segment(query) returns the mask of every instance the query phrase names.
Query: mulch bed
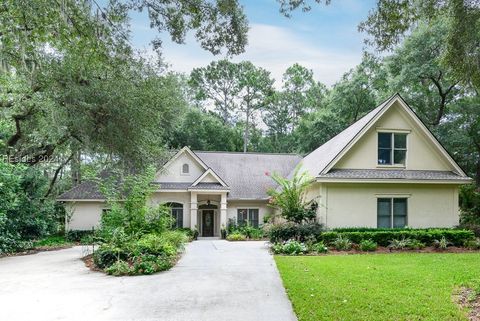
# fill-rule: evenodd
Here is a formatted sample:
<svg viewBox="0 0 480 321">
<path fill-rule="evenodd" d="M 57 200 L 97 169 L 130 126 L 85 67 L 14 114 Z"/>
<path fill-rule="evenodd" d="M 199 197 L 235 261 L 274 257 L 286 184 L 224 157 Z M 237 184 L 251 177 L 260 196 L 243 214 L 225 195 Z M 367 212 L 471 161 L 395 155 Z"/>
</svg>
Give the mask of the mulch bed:
<svg viewBox="0 0 480 321">
<path fill-rule="evenodd" d="M 93 271 L 100 272 L 104 272 L 104 271 L 95 265 L 93 259 L 93 254 L 90 254 L 82 258 L 81 259 L 84 263 L 86 267 Z"/>
<path fill-rule="evenodd" d="M 75 245 L 73 244 L 69 244 L 71 245 L 53 246 L 46 246 L 38 247 L 24 251 L 12 253 L 8 253 L 0 254 L 0 258 L 7 257 L 21 256 L 28 255 L 36 254 L 40 252 L 50 251 L 54 251 L 64 249 L 70 248 Z"/>
<path fill-rule="evenodd" d="M 476 295 L 473 289 L 462 287 L 454 295 L 453 299 L 455 303 L 456 303 L 464 309 L 468 310 L 468 314 L 467 316 L 469 321 L 480 321 L 480 295 Z"/>
</svg>

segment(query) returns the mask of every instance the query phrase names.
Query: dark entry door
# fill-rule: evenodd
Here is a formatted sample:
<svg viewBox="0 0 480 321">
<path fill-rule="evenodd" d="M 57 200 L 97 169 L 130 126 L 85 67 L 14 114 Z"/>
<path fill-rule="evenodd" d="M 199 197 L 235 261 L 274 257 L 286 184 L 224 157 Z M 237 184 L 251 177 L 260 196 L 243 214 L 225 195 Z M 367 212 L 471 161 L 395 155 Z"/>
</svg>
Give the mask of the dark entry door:
<svg viewBox="0 0 480 321">
<path fill-rule="evenodd" d="M 212 210 L 203 210 L 202 223 L 202 236 L 206 237 L 213 236 L 214 234 L 214 211 Z"/>
</svg>

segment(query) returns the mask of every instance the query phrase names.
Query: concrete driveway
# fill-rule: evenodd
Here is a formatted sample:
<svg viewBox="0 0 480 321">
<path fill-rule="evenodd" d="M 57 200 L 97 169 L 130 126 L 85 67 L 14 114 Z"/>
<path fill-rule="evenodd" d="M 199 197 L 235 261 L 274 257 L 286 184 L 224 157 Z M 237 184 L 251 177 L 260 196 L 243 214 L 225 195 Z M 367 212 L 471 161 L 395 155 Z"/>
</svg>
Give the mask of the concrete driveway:
<svg viewBox="0 0 480 321">
<path fill-rule="evenodd" d="M 228 242 L 220 240 L 203 240 L 191 243 L 186 247 L 186 252 L 176 266 L 169 271 L 149 276 L 123 277 L 112 277 L 88 270 L 80 259 L 82 252 L 81 247 L 49 252 L 44 252 L 33 255 L 4 258 L 0 259 L 0 320 L 10 321 L 21 320 L 90 320 L 94 321 L 109 320 L 242 320 L 285 321 L 296 320 L 272 257 L 268 252 L 264 242 Z"/>
</svg>

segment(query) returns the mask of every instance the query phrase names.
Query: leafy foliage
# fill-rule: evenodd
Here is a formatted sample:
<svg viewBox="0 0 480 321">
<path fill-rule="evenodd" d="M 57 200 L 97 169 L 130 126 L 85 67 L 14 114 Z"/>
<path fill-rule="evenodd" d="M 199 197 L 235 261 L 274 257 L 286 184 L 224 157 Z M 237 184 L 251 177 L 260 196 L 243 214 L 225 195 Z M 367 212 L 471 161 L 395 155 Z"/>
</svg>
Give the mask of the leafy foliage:
<svg viewBox="0 0 480 321">
<path fill-rule="evenodd" d="M 278 185 L 279 189 L 271 189 L 266 193 L 271 197 L 269 205 L 281 211 L 281 215 L 287 220 L 291 222 L 300 223 L 307 221 L 314 220 L 316 216 L 316 204 L 314 198 L 306 202 L 306 193 L 312 182 L 307 172 L 301 170 L 299 166 L 295 168 L 292 179 L 285 178 L 275 173 L 270 176 Z"/>
</svg>

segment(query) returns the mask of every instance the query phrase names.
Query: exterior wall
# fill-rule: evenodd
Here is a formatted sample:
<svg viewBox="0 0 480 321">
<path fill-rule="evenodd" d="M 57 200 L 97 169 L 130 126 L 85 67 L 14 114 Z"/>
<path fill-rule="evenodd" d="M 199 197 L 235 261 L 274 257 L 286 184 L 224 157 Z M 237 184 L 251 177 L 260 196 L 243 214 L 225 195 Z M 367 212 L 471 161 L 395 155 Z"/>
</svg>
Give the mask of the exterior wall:
<svg viewBox="0 0 480 321">
<path fill-rule="evenodd" d="M 237 210 L 246 208 L 259 209 L 259 225 L 263 225 L 263 219 L 265 215 L 273 213 L 274 209 L 268 206 L 266 201 L 228 201 L 227 206 L 227 222 L 229 222 L 232 218 L 236 223 L 237 219 Z"/>
<path fill-rule="evenodd" d="M 199 165 L 195 159 L 185 152 L 180 155 L 166 168 L 162 171 L 157 174 L 156 181 L 159 182 L 175 182 L 192 183 L 197 179 L 203 174 L 205 170 Z M 189 174 L 182 174 L 182 168 L 183 164 L 189 164 Z"/>
<path fill-rule="evenodd" d="M 332 184 L 322 184 L 322 190 L 325 200 L 324 219 L 328 228 L 344 227 L 377 227 L 377 198 L 384 197 L 407 197 L 407 226 L 414 228 L 443 227 L 452 227 L 458 225 L 459 221 L 458 194 L 458 189 L 457 185 L 383 184 L 348 184 L 344 183 Z"/>
<path fill-rule="evenodd" d="M 355 169 L 365 169 L 388 168 L 393 167 L 386 165 L 380 166 L 377 164 L 378 158 L 378 146 L 377 142 L 378 138 L 377 131 L 400 130 L 410 131 L 407 135 L 407 152 L 406 165 L 400 167 L 409 170 L 455 170 L 451 166 L 438 151 L 431 141 L 424 135 L 413 121 L 400 106 L 393 105 L 365 134 L 339 161 L 334 168 Z"/>
<path fill-rule="evenodd" d="M 104 202 L 88 202 L 81 201 L 77 202 L 71 202 L 67 203 L 65 207 L 67 212 L 67 215 L 71 214 L 70 220 L 66 224 L 66 230 L 90 230 L 95 227 L 98 227 L 100 223 L 102 213 L 102 209 L 106 207 Z"/>
<path fill-rule="evenodd" d="M 172 202 L 179 203 L 183 204 L 183 227 L 190 227 L 191 221 L 190 208 L 191 210 L 190 203 L 190 192 L 157 192 L 152 195 L 151 200 L 151 204 L 156 204 L 168 202 Z"/>
</svg>

